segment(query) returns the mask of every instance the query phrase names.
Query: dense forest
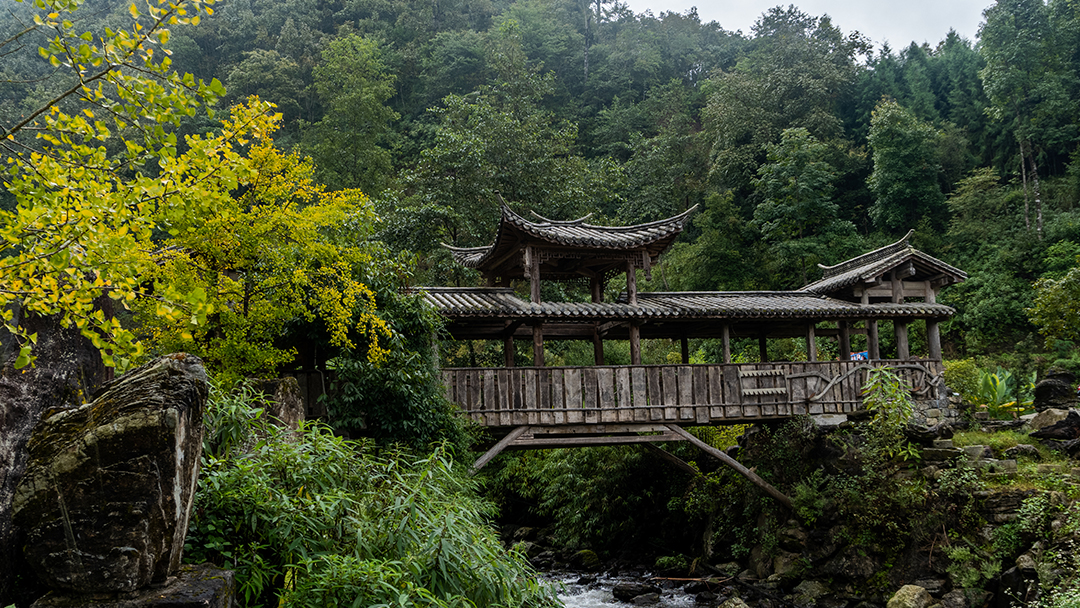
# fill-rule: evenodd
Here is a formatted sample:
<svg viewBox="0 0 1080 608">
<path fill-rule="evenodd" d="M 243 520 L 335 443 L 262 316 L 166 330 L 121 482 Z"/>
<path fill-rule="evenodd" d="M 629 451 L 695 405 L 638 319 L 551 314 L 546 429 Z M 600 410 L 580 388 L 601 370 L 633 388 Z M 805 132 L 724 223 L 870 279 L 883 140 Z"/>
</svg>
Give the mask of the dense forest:
<svg viewBox="0 0 1080 608">
<path fill-rule="evenodd" d="M 213 379 L 199 491 L 186 554 L 235 569 L 244 605 L 552 605 L 550 591 L 535 583 L 523 552 L 505 552 L 489 523 L 495 501 L 504 517 L 544 526 L 553 547 L 612 556 L 623 549 L 685 573 L 693 554 L 742 561 L 778 551 L 790 521 L 725 468 L 678 472 L 649 452 L 614 447 L 510 453 L 473 480 L 463 471 L 479 434 L 444 396 L 438 364 L 487 363 L 485 345 L 434 344 L 442 321 L 410 285 L 476 285 L 479 277 L 452 263 L 441 243 L 473 247 L 491 242 L 502 199 L 521 213 L 615 225 L 653 221 L 698 208 L 644 290 L 767 290 L 800 288 L 830 265 L 914 233 L 913 245 L 969 273 L 969 280 L 942 293 L 958 314 L 944 327 L 946 380 L 966 404 L 1010 419 L 1037 376 L 1052 366 L 1080 369 L 1080 4 L 1071 0 L 999 0 L 987 9 L 976 41 L 950 33 L 940 44 L 879 49 L 831 18 L 780 6 L 763 13 L 748 34 L 701 21 L 697 13 L 637 14 L 609 0 L 223 0 L 37 0 L 5 4 L 0 26 L 0 380 L 29 383 L 66 364 L 45 332 L 71 331 L 89 339 L 105 366 L 122 373 L 158 354 L 184 352 L 200 356 Z M 703 427 L 694 431 L 715 448 L 732 449 L 795 499 L 797 517 L 864 557 L 873 554 L 866 581 L 878 596 L 907 575 L 894 559 L 910 548 L 948 546 L 956 587 L 984 587 L 1041 534 L 1074 533 L 1080 524 L 1050 525 L 1067 506 L 1036 495 L 1020 509 L 1023 520 L 989 541 L 972 497 L 985 486 L 972 468 L 905 474 L 922 458 L 895 418 L 823 439 L 808 419 L 766 428 Z M 334 368 L 325 426 L 310 424 L 297 437 L 266 422 L 262 400 L 242 382 L 313 361 Z M 1021 483 L 1076 499 L 1076 485 L 1043 473 L 1043 453 L 1021 461 Z M 976 436 L 957 443 L 1006 454 L 1028 436 L 1014 433 L 1008 443 Z M 663 362 L 679 347 L 649 339 L 643 359 Z M 898 379 L 881 401 L 898 412 L 909 406 Z M 545 285 L 545 297 L 587 298 L 579 286 Z M 714 345 L 691 339 L 695 364 L 717 359 Z M 548 361 L 573 364 L 574 353 L 560 341 Z M 857 455 L 831 469 L 808 456 Z M 671 450 L 686 461 L 700 456 L 685 444 Z M 73 408 L 89 395 L 79 390 L 65 393 Z M 624 288 L 616 278 L 606 286 L 608 300 Z"/>
<path fill-rule="evenodd" d="M 987 10 L 975 42 L 951 32 L 940 44 L 879 49 L 830 18 L 779 5 L 760 16 L 749 33 L 727 31 L 717 22 L 703 23 L 695 11 L 635 14 L 620 2 L 567 0 L 406 2 L 389 0 L 298 2 L 229 0 L 197 23 L 174 27 L 168 40 L 173 70 L 225 84 L 224 106 L 255 96 L 275 104 L 283 119 L 274 146 L 313 158 L 316 178 L 330 189 L 358 188 L 372 198 L 381 220 L 373 236 L 392 250 L 419 254 L 418 282 L 471 284 L 476 279 L 453 267 L 438 244 L 486 245 L 497 221 L 497 192 L 513 206 L 559 220 L 592 213 L 594 222 L 620 224 L 649 221 L 700 206 L 691 228 L 668 256 L 657 279 L 665 289 L 794 289 L 819 277 L 818 263 L 831 264 L 916 230 L 915 245 L 967 271 L 972 278 L 944 296 L 960 312 L 945 332 L 952 356 L 1043 348 L 1030 313 L 1038 279 L 1062 280 L 1080 252 L 1080 163 L 1075 163 L 1080 111 L 1080 8 L 1062 0 L 1002 0 Z M 37 56 L 44 32 L 34 31 L 6 48 L 0 119 L 9 125 L 71 84 Z M 127 17 L 125 2 L 90 0 L 79 9 L 77 28 L 92 30 Z M 3 30 L 14 34 L 32 21 L 30 3 L 9 5 Z M 1046 324 L 1055 360 L 1063 357 L 1077 329 Z M 205 133 L 216 125 L 203 117 L 184 120 L 180 133 Z M 1051 303 L 1046 319 L 1065 314 Z"/>
</svg>

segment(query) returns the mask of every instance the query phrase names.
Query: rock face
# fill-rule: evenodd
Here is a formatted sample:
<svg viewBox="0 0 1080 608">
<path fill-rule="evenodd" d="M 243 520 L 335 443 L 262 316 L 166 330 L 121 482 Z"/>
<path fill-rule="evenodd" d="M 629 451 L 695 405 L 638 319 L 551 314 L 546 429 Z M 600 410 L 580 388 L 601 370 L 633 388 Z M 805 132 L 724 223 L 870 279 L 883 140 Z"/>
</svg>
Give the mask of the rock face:
<svg viewBox="0 0 1080 608">
<path fill-rule="evenodd" d="M 21 319 L 21 325 L 39 336 L 33 352 L 39 359 L 35 367 L 17 371 L 11 366 L 19 349 L 6 333 L 0 329 L 0 607 L 21 600 L 30 601 L 33 597 L 21 597 L 32 592 L 24 583 L 14 589 L 15 576 L 24 569 L 19 551 L 21 543 L 12 524 L 12 505 L 16 488 L 26 469 L 28 455 L 26 447 L 33 430 L 48 408 L 75 408 L 83 402 L 84 396 L 92 394 L 111 376 L 112 370 L 103 365 L 97 350 L 75 329 L 62 329 L 55 317 L 27 317 Z"/>
<path fill-rule="evenodd" d="M 30 459 L 13 501 L 14 523 L 26 532 L 25 557 L 40 579 L 52 589 L 77 593 L 130 592 L 156 582 L 163 582 L 179 568 L 202 447 L 202 414 L 209 387 L 201 359 L 181 353 L 160 358 L 110 383 L 99 398 L 84 406 L 48 415 L 34 431 L 28 446 Z"/>
<path fill-rule="evenodd" d="M 1066 409 L 1075 406 L 1077 402 L 1076 391 L 1076 377 L 1071 373 L 1063 371 L 1050 371 L 1045 378 L 1036 384 L 1033 393 L 1033 406 L 1036 411 L 1041 412 L 1049 408 Z"/>
<path fill-rule="evenodd" d="M 255 388 L 269 397 L 264 406 L 271 419 L 284 428 L 296 430 L 305 419 L 305 403 L 297 379 L 293 377 L 285 377 L 278 379 L 268 379 L 256 381 Z"/>
<path fill-rule="evenodd" d="M 165 586 L 148 589 L 129 597 L 113 600 L 104 600 L 96 598 L 89 602 L 85 596 L 69 596 L 50 594 L 36 601 L 30 608 L 85 608 L 92 605 L 96 608 L 230 608 L 234 605 L 235 587 L 234 572 L 227 570 L 223 570 L 208 564 L 196 565 L 182 565 L 175 578 L 170 578 Z"/>
</svg>

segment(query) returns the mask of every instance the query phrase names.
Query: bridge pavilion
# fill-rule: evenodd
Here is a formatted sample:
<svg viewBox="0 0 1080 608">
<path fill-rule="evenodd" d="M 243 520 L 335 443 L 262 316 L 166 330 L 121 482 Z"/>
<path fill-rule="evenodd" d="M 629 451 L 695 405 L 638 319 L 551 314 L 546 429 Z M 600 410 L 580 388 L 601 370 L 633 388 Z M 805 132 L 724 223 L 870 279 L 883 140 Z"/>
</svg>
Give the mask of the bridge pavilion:
<svg viewBox="0 0 1080 608">
<path fill-rule="evenodd" d="M 637 271 L 649 278 L 654 267 L 685 226 L 694 209 L 667 219 L 639 225 L 614 227 L 591 225 L 584 221 L 528 220 L 504 205 L 494 243 L 474 248 L 449 247 L 456 262 L 479 271 L 487 287 L 422 287 L 424 297 L 446 318 L 448 335 L 457 340 L 502 340 L 505 354 L 504 368 L 443 369 L 447 396 L 475 420 L 497 434 L 515 434 L 512 444 L 524 445 L 523 432 L 533 447 L 603 443 L 632 443 L 641 431 L 675 432 L 673 427 L 744 422 L 802 414 L 851 412 L 861 407 L 860 387 L 867 367 L 885 365 L 902 372 L 917 399 L 930 400 L 943 398 L 939 324 L 955 311 L 935 301 L 940 288 L 966 279 L 966 273 L 910 246 L 911 231 L 898 242 L 823 269 L 823 278 L 796 291 L 714 292 L 638 292 Z M 595 367 L 544 367 L 544 340 L 583 339 L 594 343 Z M 681 341 L 682 365 L 641 365 L 641 342 L 648 337 Z M 543 302 L 541 281 L 587 282 L 591 296 L 588 302 Z M 807 362 L 768 362 L 767 340 L 795 337 L 806 340 Z M 689 365 L 687 342 L 689 338 L 717 338 L 723 343 L 723 361 L 713 365 Z M 731 341 L 749 337 L 759 341 L 760 363 L 732 364 Z M 631 357 L 630 366 L 604 366 L 603 341 L 629 340 Z M 927 353 L 910 353 L 908 336 L 909 324 L 920 319 L 926 321 Z M 838 341 L 840 360 L 818 361 L 816 336 L 830 336 Z M 881 351 L 878 324 L 890 320 L 895 332 L 896 353 L 886 359 Z M 513 353 L 515 340 L 532 341 L 533 365 L 521 368 Z M 618 275 L 626 275 L 626 290 L 614 301 L 603 301 L 604 285 Z M 851 360 L 851 335 L 866 335 L 867 360 Z M 528 281 L 530 299 L 520 298 L 511 286 L 513 281 Z"/>
</svg>

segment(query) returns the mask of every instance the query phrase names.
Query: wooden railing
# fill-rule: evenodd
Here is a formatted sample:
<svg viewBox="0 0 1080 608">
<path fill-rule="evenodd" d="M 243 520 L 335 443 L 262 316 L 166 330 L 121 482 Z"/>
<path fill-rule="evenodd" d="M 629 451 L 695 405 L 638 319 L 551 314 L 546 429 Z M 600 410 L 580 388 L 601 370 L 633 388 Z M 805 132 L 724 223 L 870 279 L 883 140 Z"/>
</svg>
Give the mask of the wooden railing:
<svg viewBox="0 0 1080 608">
<path fill-rule="evenodd" d="M 473 368 L 446 369 L 441 372 L 448 399 L 461 407 L 474 421 L 489 427 L 528 425 L 591 425 L 615 423 L 645 424 L 674 422 L 685 425 L 732 423 L 805 414 L 852 412 L 862 408 L 860 390 L 870 365 L 865 361 L 831 361 L 705 365 L 656 365 L 577 367 Z M 907 362 L 893 360 L 872 362 L 873 366 L 887 365 L 895 369 L 918 398 L 936 398 L 940 388 L 940 364 L 932 361 Z"/>
</svg>

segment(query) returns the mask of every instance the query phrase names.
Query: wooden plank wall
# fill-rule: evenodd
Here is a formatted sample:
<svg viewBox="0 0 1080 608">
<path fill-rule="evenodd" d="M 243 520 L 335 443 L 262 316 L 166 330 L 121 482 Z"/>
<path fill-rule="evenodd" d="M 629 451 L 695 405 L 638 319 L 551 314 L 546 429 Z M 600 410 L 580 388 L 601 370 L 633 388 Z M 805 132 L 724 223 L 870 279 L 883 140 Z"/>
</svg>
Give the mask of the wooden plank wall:
<svg viewBox="0 0 1080 608">
<path fill-rule="evenodd" d="M 691 425 L 810 414 L 851 412 L 861 408 L 860 388 L 865 380 L 865 371 L 856 369 L 867 362 L 853 361 L 762 363 L 735 365 L 665 365 L 527 368 L 480 368 L 448 369 L 441 371 L 448 400 L 460 405 L 472 419 L 486 426 L 678 422 Z M 902 369 L 900 375 L 909 382 L 926 384 L 919 371 Z M 745 389 L 779 389 L 758 394 Z M 840 377 L 844 379 L 828 387 L 831 380 Z"/>
</svg>

